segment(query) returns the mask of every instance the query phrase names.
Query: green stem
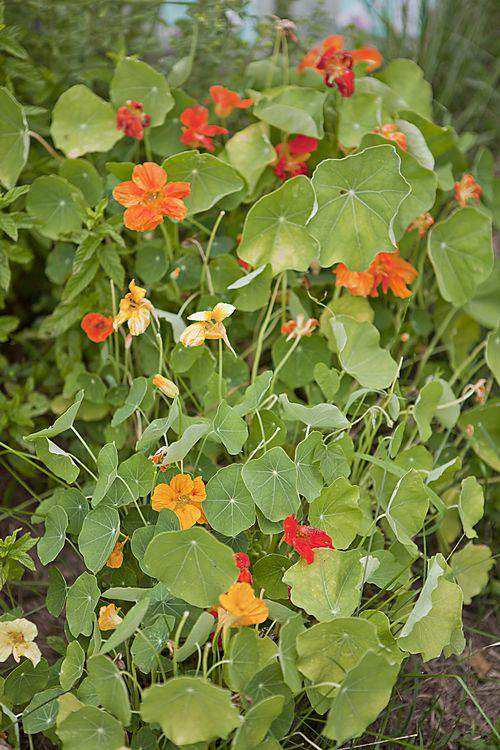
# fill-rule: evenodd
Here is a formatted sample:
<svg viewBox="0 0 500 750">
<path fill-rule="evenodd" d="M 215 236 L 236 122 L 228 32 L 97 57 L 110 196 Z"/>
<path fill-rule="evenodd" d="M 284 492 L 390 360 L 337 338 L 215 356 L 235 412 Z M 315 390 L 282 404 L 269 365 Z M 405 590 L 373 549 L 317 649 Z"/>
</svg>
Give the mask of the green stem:
<svg viewBox="0 0 500 750">
<path fill-rule="evenodd" d="M 223 344 L 222 339 L 218 339 L 218 384 L 219 398 L 219 402 L 221 402 L 223 398 Z"/>
<path fill-rule="evenodd" d="M 274 371 L 273 377 L 271 383 L 270 391 L 273 392 L 277 376 L 280 371 L 287 362 L 291 356 L 297 348 L 301 340 L 302 336 L 300 334 L 294 341 L 292 345 L 288 351 L 276 367 Z"/>
<path fill-rule="evenodd" d="M 159 225 L 163 236 L 165 245 L 165 249 L 167 254 L 168 259 L 170 262 L 174 259 L 171 242 L 167 229 L 164 223 L 162 223 Z"/>
<path fill-rule="evenodd" d="M 437 345 L 443 336 L 452 320 L 458 311 L 453 307 L 447 314 L 435 334 L 424 354 L 419 364 L 415 378 L 414 384 L 415 388 L 418 384 L 425 366 L 432 355 Z"/>
<path fill-rule="evenodd" d="M 276 282 L 271 298 L 262 326 L 259 332 L 256 351 L 252 369 L 252 375 L 251 382 L 253 383 L 257 375 L 266 331 L 271 317 L 278 292 L 282 279 L 283 274 L 280 274 Z"/>
</svg>

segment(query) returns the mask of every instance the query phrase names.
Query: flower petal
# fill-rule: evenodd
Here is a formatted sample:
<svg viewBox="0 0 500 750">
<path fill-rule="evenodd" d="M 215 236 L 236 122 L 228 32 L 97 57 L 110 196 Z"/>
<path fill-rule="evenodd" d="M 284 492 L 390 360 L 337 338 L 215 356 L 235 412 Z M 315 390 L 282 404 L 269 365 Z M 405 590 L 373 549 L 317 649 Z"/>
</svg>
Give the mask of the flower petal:
<svg viewBox="0 0 500 750">
<path fill-rule="evenodd" d="M 113 190 L 113 197 L 123 206 L 128 207 L 138 205 L 144 200 L 144 192 L 134 181 L 126 181 L 117 185 Z"/>
<path fill-rule="evenodd" d="M 165 186 L 167 179 L 167 175 L 164 169 L 160 166 L 152 162 L 145 162 L 144 164 L 135 166 L 133 171 L 132 180 L 138 187 L 140 189 L 146 192 L 156 192 Z"/>
</svg>

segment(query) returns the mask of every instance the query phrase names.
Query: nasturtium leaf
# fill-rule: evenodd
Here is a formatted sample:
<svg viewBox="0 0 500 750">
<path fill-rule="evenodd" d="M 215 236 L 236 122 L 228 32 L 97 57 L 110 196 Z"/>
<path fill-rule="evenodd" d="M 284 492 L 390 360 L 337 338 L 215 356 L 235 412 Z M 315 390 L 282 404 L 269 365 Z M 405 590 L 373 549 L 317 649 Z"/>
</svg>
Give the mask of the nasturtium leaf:
<svg viewBox="0 0 500 750">
<path fill-rule="evenodd" d="M 67 587 L 66 582 L 64 577 L 57 567 L 52 567 L 48 569 L 48 585 L 46 594 L 45 605 L 48 611 L 52 616 L 57 618 L 60 614 L 65 604 Z"/>
<path fill-rule="evenodd" d="M 334 548 L 346 549 L 352 542 L 359 531 L 362 518 L 362 514 L 358 504 L 359 496 L 359 488 L 351 484 L 343 477 L 339 477 L 328 487 L 323 489 L 320 495 L 311 503 L 308 516 L 310 524 L 327 532 L 332 539 Z"/>
<path fill-rule="evenodd" d="M 181 437 L 177 441 L 170 443 L 164 456 L 164 463 L 175 463 L 184 459 L 189 452 L 200 439 L 209 432 L 210 427 L 208 422 L 198 422 L 189 425 L 183 432 Z"/>
<path fill-rule="evenodd" d="M 56 419 L 53 425 L 31 434 L 24 438 L 25 440 L 30 441 L 35 439 L 44 437 L 48 438 L 56 436 L 70 428 L 72 426 L 84 397 L 84 392 L 81 390 L 76 394 L 74 403 L 62 414 Z"/>
<path fill-rule="evenodd" d="M 443 649 L 451 648 L 458 655 L 466 645 L 462 633 L 462 592 L 459 586 L 446 579 L 447 565 L 442 555 L 438 554 L 429 561 L 426 580 L 405 624 L 399 634 L 398 641 L 400 648 L 413 654 L 421 653 L 423 661 L 439 657 Z"/>
<path fill-rule="evenodd" d="M 322 444 L 322 437 L 319 432 L 313 431 L 303 440 L 297 446 L 295 452 L 295 462 L 297 473 L 297 491 L 302 495 L 310 502 L 316 498 L 320 493 L 323 483 L 323 479 L 319 467 L 319 462 L 315 460 L 316 453 Z"/>
<path fill-rule="evenodd" d="M 411 551 L 416 551 L 417 547 L 412 539 L 422 528 L 429 506 L 429 499 L 426 488 L 423 482 L 422 472 L 411 468 L 398 481 L 385 509 L 386 517 L 389 524 L 397 539 Z"/>
<path fill-rule="evenodd" d="M 397 59 L 390 62 L 381 73 L 376 74 L 377 78 L 389 86 L 405 104 L 399 107 L 413 110 L 424 117 L 430 119 L 432 118 L 431 104 L 432 100 L 432 87 L 424 78 L 422 69 L 413 61 L 408 59 Z"/>
<path fill-rule="evenodd" d="M 57 148 L 61 149 L 69 158 L 75 158 L 90 152 L 105 152 L 112 148 L 117 141 L 122 137 L 122 133 L 116 128 L 116 116 L 112 105 L 102 99 L 85 86 L 80 83 L 66 90 L 59 98 L 54 107 L 52 114 L 51 134 Z"/>
<path fill-rule="evenodd" d="M 94 507 L 98 505 L 104 497 L 110 488 L 117 475 L 118 463 L 118 453 L 114 441 L 104 445 L 99 452 L 97 459 L 98 479 L 95 486 L 92 498 L 92 504 Z"/>
<path fill-rule="evenodd" d="M 61 664 L 59 672 L 59 681 L 61 686 L 64 691 L 70 690 L 82 674 L 85 660 L 85 652 L 77 640 L 69 642 L 66 652 L 66 654 Z"/>
<path fill-rule="evenodd" d="M 338 441 L 328 443 L 326 446 L 319 446 L 318 450 L 315 457 L 318 459 L 320 470 L 325 482 L 329 485 L 335 480 L 340 477 L 349 477 L 351 473 L 351 469 L 352 457 L 344 444 Z"/>
<path fill-rule="evenodd" d="M 339 315 L 332 318 L 331 323 L 339 354 L 339 358 L 343 369 L 363 386 L 372 389 L 380 389 L 389 387 L 396 378 L 398 371 L 398 365 L 387 350 L 383 349 L 379 346 L 380 335 L 376 327 L 367 321 L 359 321 L 346 315 Z"/>
<path fill-rule="evenodd" d="M 160 685 L 155 685 L 142 692 L 141 717 L 146 723 L 158 723 L 166 736 L 174 743 L 181 746 L 193 744 L 197 742 L 212 742 L 220 738 L 224 739 L 241 724 L 238 711 L 231 701 L 231 692 L 216 686 L 212 683 L 196 677 L 175 677 Z"/>
<path fill-rule="evenodd" d="M 37 220 L 39 229 L 42 234 L 52 239 L 57 239 L 61 236 L 77 232 L 81 229 L 84 212 L 84 200 L 80 190 L 65 179 L 56 175 L 40 176 L 34 180 L 27 198 L 26 205 L 29 215 Z"/>
<path fill-rule="evenodd" d="M 414 407 L 414 417 L 418 428 L 420 440 L 425 443 L 432 435 L 431 422 L 436 413 L 436 410 L 442 396 L 443 388 L 439 380 L 431 380 L 422 387 Z"/>
<path fill-rule="evenodd" d="M 228 287 L 228 290 L 236 290 L 236 296 L 234 302 L 236 307 L 239 311 L 252 312 L 260 309 L 268 304 L 273 273 L 271 266 L 268 264 L 262 266 L 242 277 Z"/>
<path fill-rule="evenodd" d="M 56 732 L 63 744 L 65 750 L 104 750 L 117 750 L 124 745 L 124 731 L 120 722 L 105 711 L 90 705 L 86 705 L 70 713 L 58 727 Z"/>
<path fill-rule="evenodd" d="M 283 708 L 284 702 L 284 696 L 278 694 L 267 697 L 250 707 L 244 717 L 244 721 L 238 729 L 232 740 L 231 750 L 255 750 L 263 747 L 262 743 L 266 736 L 271 724 L 280 714 Z"/>
<path fill-rule="evenodd" d="M 243 466 L 242 477 L 245 484 L 252 496 L 255 503 L 267 519 L 273 521 L 279 521 L 296 512 L 300 504 L 296 486 L 297 482 L 297 471 L 294 463 L 281 447 L 277 446 L 266 452 L 262 457 L 250 460 Z"/>
<path fill-rule="evenodd" d="M 100 596 L 100 591 L 95 576 L 84 571 L 67 590 L 66 605 L 66 616 L 70 632 L 75 638 L 82 634 L 88 636 L 92 633 L 93 625 L 94 611 Z"/>
<path fill-rule="evenodd" d="M 160 533 L 154 537 L 147 548 L 144 560 L 148 568 L 157 579 L 165 584 L 174 596 L 178 596 L 190 604 L 201 607 L 209 607 L 218 604 L 218 596 L 227 591 L 237 578 L 238 572 L 231 548 L 220 542 L 204 528 L 193 527 L 186 530 Z"/>
<path fill-rule="evenodd" d="M 57 698 L 61 695 L 61 688 L 50 688 L 37 693 L 23 711 L 22 720 L 23 729 L 25 733 L 30 735 L 49 730 L 55 724 L 58 713 L 59 707 Z"/>
<path fill-rule="evenodd" d="M 264 590 L 265 596 L 272 599 L 286 599 L 288 592 L 287 586 L 281 581 L 285 572 L 292 564 L 291 560 L 283 555 L 275 554 L 268 554 L 258 560 L 253 567 L 254 588 L 258 591 Z"/>
<path fill-rule="evenodd" d="M 280 714 L 273 722 L 269 731 L 273 737 L 280 738 L 286 734 L 292 723 L 294 715 L 294 703 L 292 693 L 290 689 L 283 681 L 281 670 L 278 664 L 274 663 L 269 665 L 254 675 L 248 684 L 245 691 L 245 699 L 252 705 L 274 695 L 280 695 L 284 697 L 284 702 L 282 710 Z"/>
<path fill-rule="evenodd" d="M 500 400 L 491 400 L 485 404 L 477 406 L 462 413 L 458 423 L 461 429 L 466 433 L 471 446 L 478 456 L 496 471 L 500 471 Z M 472 437 L 468 432 L 468 425 L 472 425 L 473 429 Z"/>
<path fill-rule="evenodd" d="M 493 331 L 488 335 L 487 339 L 485 355 L 486 362 L 498 385 L 500 385 L 500 328 L 495 331 Z"/>
<path fill-rule="evenodd" d="M 473 597 L 479 594 L 487 584 L 489 571 L 494 565 L 494 560 L 490 548 L 485 545 L 470 542 L 464 547 L 452 555 L 450 559 L 450 565 L 454 576 L 463 593 L 464 604 L 469 605 Z"/>
<path fill-rule="evenodd" d="M 341 99 L 341 104 L 339 112 L 338 138 L 344 147 L 351 148 L 359 146 L 362 138 L 366 133 L 370 133 L 379 124 L 380 106 L 376 96 L 372 94 L 355 92 L 353 96 Z"/>
<path fill-rule="evenodd" d="M 146 592 L 127 613 L 123 619 L 109 637 L 102 645 L 100 649 L 100 654 L 105 654 L 115 649 L 135 633 L 143 622 L 147 611 L 150 605 L 150 592 L 148 589 Z"/>
<path fill-rule="evenodd" d="M 163 124 L 167 113 L 174 105 L 174 100 L 164 76 L 142 61 L 130 58 L 126 58 L 119 61 L 110 84 L 110 93 L 113 104 L 116 108 L 126 104 L 127 100 L 138 101 L 143 105 L 145 114 L 151 116 L 151 126 L 153 127 Z"/>
<path fill-rule="evenodd" d="M 269 128 L 266 123 L 260 122 L 253 124 L 234 134 L 225 144 L 225 150 L 230 163 L 247 182 L 249 193 L 253 193 L 257 183 L 265 168 L 275 160 L 276 153 L 269 137 Z"/>
<path fill-rule="evenodd" d="M 483 516 L 484 512 L 484 494 L 481 486 L 475 477 L 471 476 L 463 480 L 461 484 L 461 489 L 458 504 L 458 511 L 466 537 L 470 539 L 477 537 L 477 533 L 473 528 Z"/>
<path fill-rule="evenodd" d="M 278 651 L 278 660 L 281 667 L 284 683 L 291 689 L 294 694 L 301 690 L 303 679 L 297 667 L 298 655 L 296 645 L 298 636 L 306 630 L 301 614 L 293 614 L 280 628 Z"/>
<path fill-rule="evenodd" d="M 35 450 L 37 455 L 50 470 L 57 476 L 64 480 L 69 484 L 75 482 L 80 472 L 80 469 L 71 456 L 49 439 L 44 437 L 34 439 Z"/>
<path fill-rule="evenodd" d="M 195 105 L 196 101 L 181 90 L 171 91 L 174 101 L 174 105 L 165 121 L 161 126 L 153 127 L 148 134 L 151 146 L 154 152 L 163 158 L 186 150 L 185 145 L 180 142 L 181 130 L 180 116 L 184 109 Z"/>
<path fill-rule="evenodd" d="M 183 644 L 176 651 L 176 660 L 180 662 L 184 661 L 188 658 L 206 643 L 209 638 L 214 626 L 215 620 L 214 616 L 209 612 L 201 612 L 188 634 Z"/>
<path fill-rule="evenodd" d="M 58 174 L 80 190 L 89 206 L 95 206 L 102 197 L 104 188 L 102 179 L 94 166 L 88 161 L 84 159 L 66 159 L 61 163 Z"/>
<path fill-rule="evenodd" d="M 161 653 L 168 639 L 170 631 L 168 620 L 166 617 L 158 617 L 154 623 L 142 629 L 136 633 L 130 650 L 135 666 L 142 672 L 147 674 L 157 664 Z M 173 617 L 170 622 L 174 622 Z"/>
<path fill-rule="evenodd" d="M 329 431 L 341 430 L 349 428 L 349 422 L 339 409 L 332 404 L 322 403 L 311 406 L 290 402 L 286 394 L 282 394 L 280 398 L 280 402 L 283 412 L 284 420 L 299 421 L 305 424 L 309 427 Z"/>
<path fill-rule="evenodd" d="M 316 168 L 312 180 L 318 208 L 308 225 L 310 232 L 320 243 L 320 262 L 323 267 L 341 261 L 352 271 L 361 271 L 367 268 L 379 252 L 393 250 L 396 245 L 393 225 L 401 203 L 410 192 L 410 186 L 401 174 L 401 160 L 392 145 L 379 145 L 341 159 L 326 159 Z"/>
<path fill-rule="evenodd" d="M 38 540 L 37 550 L 38 556 L 42 565 L 46 565 L 55 559 L 64 546 L 68 521 L 68 517 L 65 510 L 60 506 L 56 505 L 48 510 L 45 520 L 45 534 Z"/>
<path fill-rule="evenodd" d="M 284 364 L 282 361 L 297 341 L 287 341 L 285 336 L 279 337 L 272 346 L 272 356 L 274 367 L 280 366 L 278 378 L 292 389 L 300 388 L 314 381 L 314 368 L 316 364 L 321 363 L 329 366 L 331 362 L 331 354 L 321 336 L 314 334 L 310 337 L 303 337 L 293 351 Z"/>
<path fill-rule="evenodd" d="M 169 157 L 161 164 L 167 173 L 169 181 L 186 181 L 190 183 L 190 194 L 184 200 L 189 216 L 209 209 L 222 198 L 241 189 L 244 185 L 243 180 L 232 166 L 210 154 L 201 154 L 196 150 L 190 150 Z"/>
<path fill-rule="evenodd" d="M 291 600 L 296 606 L 300 607 L 321 622 L 349 616 L 353 613 L 359 603 L 361 596 L 360 586 L 364 569 L 360 563 L 362 555 L 361 550 L 355 549 L 347 551 L 324 549 L 315 549 L 314 560 L 310 565 L 301 560 L 286 571 L 283 581 L 291 587 Z"/>
<path fill-rule="evenodd" d="M 0 87 L 0 182 L 7 189 L 13 188 L 28 158 L 30 140 L 27 121 L 23 109 L 11 93 L 4 87 Z"/>
<path fill-rule="evenodd" d="M 315 365 L 314 370 L 314 379 L 319 386 L 325 397 L 329 401 L 333 400 L 338 390 L 340 384 L 340 380 L 338 372 L 334 368 L 330 368 L 323 363 L 320 362 Z"/>
<path fill-rule="evenodd" d="M 497 329 L 500 325 L 500 306 L 498 303 L 498 290 L 500 283 L 500 258 L 495 258 L 492 272 L 486 281 L 482 282 L 474 293 L 474 297 L 464 307 L 464 311 L 480 324 L 491 329 Z"/>
<path fill-rule="evenodd" d="M 384 655 L 371 651 L 367 651 L 358 664 L 348 671 L 331 704 L 327 722 L 323 732 L 327 737 L 337 741 L 339 746 L 347 740 L 362 734 L 369 724 L 375 720 L 380 712 L 388 704 L 399 670 L 399 664 L 391 664 Z"/>
<path fill-rule="evenodd" d="M 48 681 L 49 675 L 49 668 L 46 660 L 43 657 L 35 667 L 30 660 L 25 659 L 8 674 L 3 684 L 3 697 L 15 705 L 24 704 L 31 700 L 34 695 L 44 689 Z"/>
<path fill-rule="evenodd" d="M 126 726 L 130 723 L 131 717 L 128 692 L 122 677 L 118 668 L 111 659 L 103 655 L 97 655 L 90 658 L 87 663 L 88 675 L 96 691 L 99 700 L 99 704 L 117 718 L 122 724 Z"/>
<path fill-rule="evenodd" d="M 207 497 L 203 505 L 203 510 L 208 520 L 209 525 L 215 530 L 224 535 L 233 538 L 243 531 L 251 527 L 255 522 L 255 503 L 241 476 L 242 466 L 238 464 L 231 464 L 220 469 L 209 481 L 206 486 Z"/>
<path fill-rule="evenodd" d="M 319 245 L 305 226 L 314 207 L 314 191 L 308 178 L 302 174 L 286 181 L 281 187 L 259 199 L 251 208 L 246 216 L 242 238 L 237 250 L 239 257 L 254 267 L 270 264 L 274 274 L 291 269 L 306 271 L 312 260 L 319 254 Z"/>
<path fill-rule="evenodd" d="M 213 421 L 213 428 L 215 433 L 220 439 L 230 455 L 236 455 L 240 453 L 248 437 L 248 428 L 246 423 L 243 418 L 239 416 L 234 408 L 228 405 L 227 401 L 223 400 L 219 404 L 216 414 Z"/>
<path fill-rule="evenodd" d="M 157 443 L 159 439 L 165 435 L 174 423 L 178 416 L 177 410 L 171 407 L 169 416 L 152 420 L 142 434 L 136 445 L 136 450 L 143 450 L 153 446 Z"/>
<path fill-rule="evenodd" d="M 368 650 L 377 651 L 381 648 L 378 638 L 376 626 L 367 620 L 356 617 L 347 617 L 317 624 L 299 634 L 297 638 L 298 669 L 311 683 L 335 683 L 332 685 L 318 685 L 317 689 L 321 694 L 331 697 L 335 694 L 336 683 L 341 683 L 349 670 L 356 666 Z"/>
<path fill-rule="evenodd" d="M 133 380 L 128 394 L 125 401 L 124 405 L 117 409 L 113 417 L 111 424 L 112 427 L 116 427 L 123 422 L 135 412 L 141 404 L 147 392 L 147 379 L 141 375 Z"/>
<path fill-rule="evenodd" d="M 407 146 L 407 153 L 411 155 L 424 167 L 428 170 L 433 171 L 435 164 L 433 155 L 430 150 L 422 133 L 416 125 L 403 119 L 397 119 L 394 123 L 398 126 L 397 130 L 405 134 Z"/>
<path fill-rule="evenodd" d="M 246 628 L 240 628 L 231 640 L 229 648 L 229 661 L 225 668 L 225 678 L 228 685 L 233 691 L 242 693 L 254 675 L 276 659 L 276 644 L 269 638 L 261 638 L 254 629 Z"/>
<path fill-rule="evenodd" d="M 259 409 L 270 387 L 272 379 L 272 371 L 266 370 L 258 375 L 253 383 L 246 388 L 241 401 L 235 408 L 240 416 L 244 416 Z"/>
<path fill-rule="evenodd" d="M 484 212 L 472 207 L 465 207 L 457 210 L 446 219 L 432 227 L 428 236 L 428 251 L 436 276 L 440 292 L 444 299 L 458 307 L 473 299 L 478 286 L 488 278 L 492 271 L 494 260 L 491 237 L 491 220 Z"/>
<path fill-rule="evenodd" d="M 432 155 L 436 158 L 444 155 L 457 147 L 457 137 L 451 126 L 443 127 L 436 124 L 431 120 L 415 111 L 409 110 L 400 110 L 399 114 L 404 120 L 413 124 L 418 128 L 423 135 Z"/>
<path fill-rule="evenodd" d="M 84 521 L 78 539 L 78 545 L 86 566 L 90 570 L 95 573 L 103 567 L 113 549 L 118 538 L 120 526 L 120 518 L 117 510 L 113 507 L 101 506 L 89 512 Z"/>
<path fill-rule="evenodd" d="M 307 87 L 288 86 L 268 91 L 254 106 L 253 112 L 256 117 L 287 133 L 299 133 L 311 137 L 319 139 L 323 137 L 323 110 L 326 94 Z"/>
<path fill-rule="evenodd" d="M 442 392 L 436 411 L 435 417 L 445 428 L 452 429 L 458 421 L 460 414 L 460 404 L 455 403 L 456 399 L 456 396 L 448 382 L 441 378 L 436 379 L 441 384 Z"/>
<path fill-rule="evenodd" d="M 134 499 L 146 496 L 152 489 L 155 473 L 155 468 L 153 463 L 147 459 L 145 455 L 141 454 L 135 454 L 122 463 L 119 467 L 117 481 L 121 481 L 125 485 L 128 502 Z"/>
</svg>

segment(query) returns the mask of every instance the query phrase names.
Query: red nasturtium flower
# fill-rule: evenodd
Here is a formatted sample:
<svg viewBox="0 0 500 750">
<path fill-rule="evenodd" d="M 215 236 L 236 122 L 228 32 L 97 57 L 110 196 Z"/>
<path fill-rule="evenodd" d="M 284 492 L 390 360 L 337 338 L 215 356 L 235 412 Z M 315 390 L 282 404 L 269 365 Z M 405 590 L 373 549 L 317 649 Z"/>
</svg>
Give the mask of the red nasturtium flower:
<svg viewBox="0 0 500 750">
<path fill-rule="evenodd" d="M 354 93 L 354 83 L 355 79 L 353 65 L 359 62 L 367 62 L 367 71 L 374 70 L 382 64 L 382 57 L 376 48 L 368 47 L 347 51 L 344 47 L 344 37 L 340 35 L 332 35 L 324 40 L 319 47 L 312 48 L 305 56 L 299 65 L 299 71 L 308 68 L 313 68 L 323 75 L 325 84 L 330 87 L 337 87 L 342 96 L 349 97 Z"/>
<path fill-rule="evenodd" d="M 242 552 L 236 552 L 235 555 L 235 561 L 237 566 L 240 571 L 237 581 L 252 584 L 253 580 L 250 570 L 250 558 L 246 553 Z"/>
<path fill-rule="evenodd" d="M 197 148 L 203 147 L 212 152 L 216 149 L 211 139 L 218 134 L 227 134 L 229 131 L 225 128 L 215 125 L 208 125 L 208 110 L 200 104 L 193 107 L 185 109 L 180 116 L 180 120 L 183 126 L 180 140 L 183 144 Z"/>
<path fill-rule="evenodd" d="M 378 288 L 380 284 L 384 293 L 390 289 L 396 297 L 405 298 L 411 296 L 411 292 L 406 285 L 412 282 L 418 275 L 417 270 L 409 263 L 399 256 L 399 251 L 379 253 L 366 271 L 359 272 L 351 271 L 342 263 L 338 264 L 334 271 L 336 275 L 336 286 L 345 286 L 353 296 L 367 296 L 378 297 Z"/>
<path fill-rule="evenodd" d="M 454 195 L 455 199 L 462 208 L 466 206 L 470 200 L 475 200 L 478 204 L 482 193 L 482 189 L 471 174 L 464 174 L 461 179 L 461 180 L 454 183 Z"/>
<path fill-rule="evenodd" d="M 113 191 L 113 197 L 122 205 L 126 207 L 124 214 L 124 223 L 127 228 L 137 231 L 145 231 L 154 229 L 163 222 L 163 216 L 168 216 L 182 222 L 188 210 L 182 200 L 190 194 L 190 184 L 186 182 L 175 182 L 167 183 L 167 174 L 161 166 L 151 162 L 145 162 L 134 167 L 132 179 L 118 184 Z"/>
<path fill-rule="evenodd" d="M 214 104 L 214 109 L 215 113 L 219 118 L 224 119 L 231 115 L 231 114 L 235 108 L 241 109 L 245 109 L 251 106 L 253 102 L 251 98 L 241 99 L 237 93 L 220 85 L 212 85 L 209 90 Z"/>
<path fill-rule="evenodd" d="M 274 170 L 277 176 L 282 180 L 302 174 L 308 174 L 308 167 L 306 163 L 310 157 L 312 152 L 316 150 L 319 141 L 314 138 L 303 135 L 298 135 L 286 143 L 281 143 L 276 146 L 277 159 L 274 164 Z"/>
<path fill-rule="evenodd" d="M 287 340 L 304 336 L 310 337 L 315 328 L 320 325 L 318 320 L 314 318 L 305 319 L 305 315 L 300 314 L 296 320 L 289 320 L 281 326 L 281 334 L 287 334 Z"/>
<path fill-rule="evenodd" d="M 85 332 L 90 340 L 96 343 L 102 343 L 108 336 L 112 334 L 114 330 L 113 323 L 113 319 L 111 316 L 107 317 L 99 313 L 87 313 L 81 321 L 81 327 Z"/>
<path fill-rule="evenodd" d="M 314 560 L 314 549 L 323 548 L 333 549 L 332 539 L 327 533 L 315 527 L 299 524 L 294 514 L 293 514 L 284 519 L 284 541 L 293 547 L 298 554 L 310 565 Z"/>
<path fill-rule="evenodd" d="M 125 105 L 120 107 L 117 111 L 117 129 L 123 131 L 126 136 L 139 140 L 143 140 L 144 128 L 149 127 L 151 122 L 151 117 L 144 113 L 144 108 L 142 103 L 130 100 L 128 100 Z"/>
<path fill-rule="evenodd" d="M 434 219 L 430 213 L 427 212 L 422 214 L 413 221 L 411 222 L 406 231 L 410 232 L 417 229 L 420 237 L 423 238 L 427 232 L 430 227 L 434 224 Z"/>
<path fill-rule="evenodd" d="M 407 150 L 407 142 L 406 135 L 402 132 L 397 130 L 397 124 L 393 123 L 388 124 L 384 125 L 379 128 L 376 128 L 371 132 L 379 134 L 383 137 L 389 140 L 394 142 L 399 145 L 402 150 Z"/>
</svg>

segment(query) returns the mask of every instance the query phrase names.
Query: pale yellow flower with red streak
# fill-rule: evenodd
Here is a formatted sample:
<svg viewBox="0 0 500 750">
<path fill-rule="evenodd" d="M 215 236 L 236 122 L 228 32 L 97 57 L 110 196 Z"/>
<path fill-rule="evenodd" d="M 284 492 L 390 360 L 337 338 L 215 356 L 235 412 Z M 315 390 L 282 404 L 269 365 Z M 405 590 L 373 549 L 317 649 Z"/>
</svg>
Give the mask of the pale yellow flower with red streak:
<svg viewBox="0 0 500 750">
<path fill-rule="evenodd" d="M 99 611 L 98 622 L 98 626 L 101 631 L 113 630 L 124 620 L 118 615 L 119 610 L 113 602 L 111 604 L 101 607 Z"/>
<path fill-rule="evenodd" d="M 226 329 L 222 321 L 229 317 L 236 309 L 233 305 L 225 303 L 219 303 L 211 310 L 198 312 L 190 315 L 188 319 L 196 322 L 188 326 L 183 332 L 180 337 L 180 342 L 186 347 L 195 347 L 203 344 L 206 339 L 222 339 L 229 349 L 234 353 L 228 338 Z"/>
<path fill-rule="evenodd" d="M 34 641 L 38 633 L 36 625 L 25 618 L 19 618 L 9 621 L 0 622 L 0 662 L 6 661 L 11 655 L 18 664 L 23 656 L 31 661 L 34 667 L 38 664 L 41 658 L 41 653 L 39 648 Z"/>
<path fill-rule="evenodd" d="M 281 326 L 281 333 L 288 335 L 286 341 L 304 336 L 310 337 L 312 333 L 319 325 L 319 321 L 313 317 L 306 320 L 304 315 L 300 314 L 297 319 L 288 321 Z"/>
<path fill-rule="evenodd" d="M 151 302 L 146 298 L 146 290 L 136 285 L 135 280 L 132 280 L 129 285 L 129 292 L 120 301 L 119 312 L 114 319 L 114 326 L 115 330 L 124 323 L 127 322 L 131 334 L 134 336 L 144 333 L 150 323 L 153 306 Z"/>
<path fill-rule="evenodd" d="M 237 582 L 230 587 L 228 592 L 219 596 L 220 607 L 218 611 L 218 617 L 220 626 L 227 627 L 238 627 L 250 625 L 259 624 L 265 621 L 269 615 L 269 610 L 266 604 L 260 598 L 256 597 L 252 586 L 246 582 Z"/>
</svg>

